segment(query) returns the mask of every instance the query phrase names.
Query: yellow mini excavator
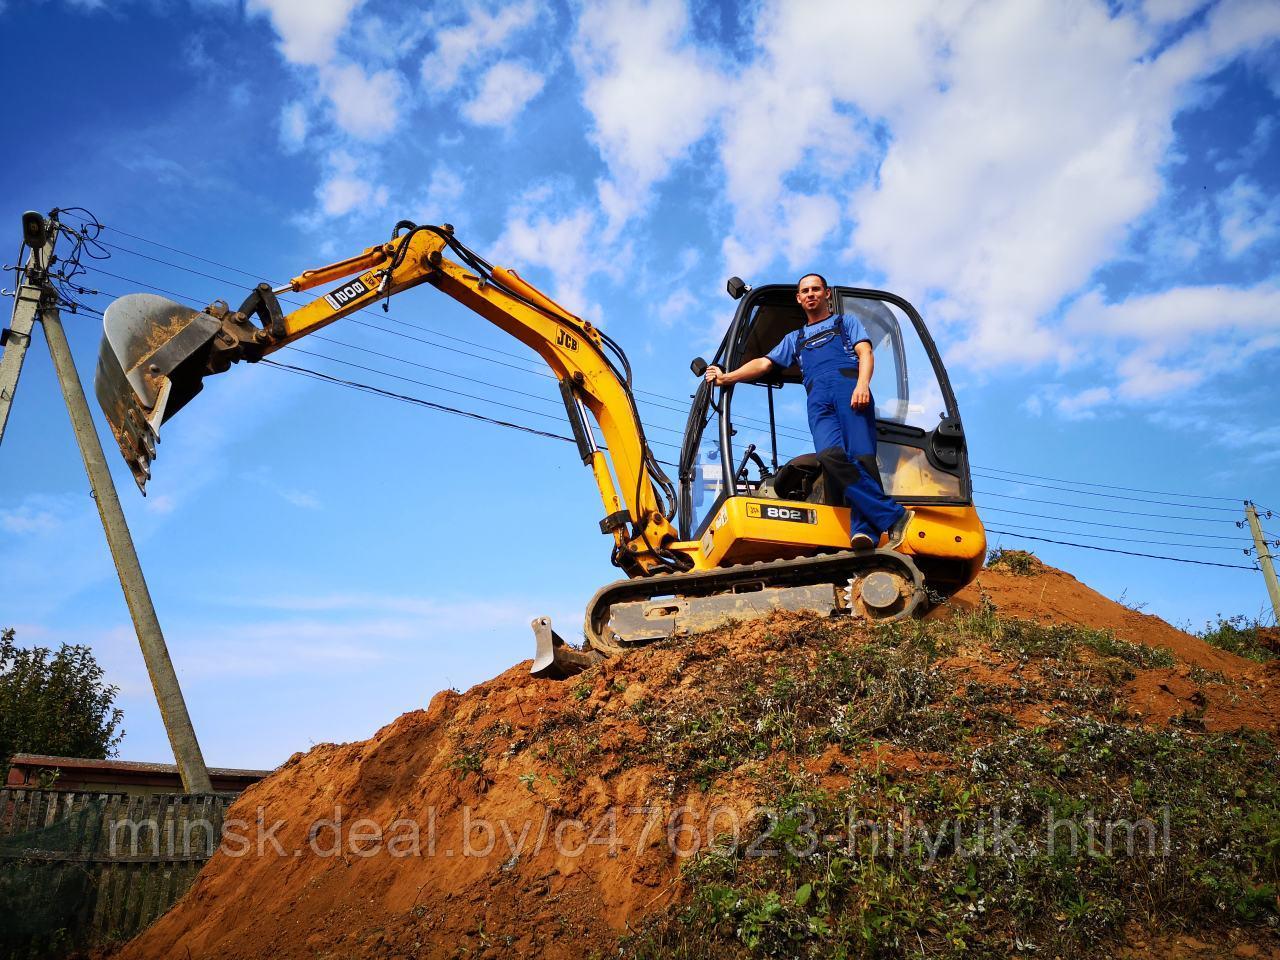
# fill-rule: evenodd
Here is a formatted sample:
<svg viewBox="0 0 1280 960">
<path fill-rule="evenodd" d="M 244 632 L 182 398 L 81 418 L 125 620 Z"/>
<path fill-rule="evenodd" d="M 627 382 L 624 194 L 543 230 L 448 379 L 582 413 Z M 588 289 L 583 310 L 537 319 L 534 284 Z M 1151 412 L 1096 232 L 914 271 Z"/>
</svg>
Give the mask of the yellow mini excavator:
<svg viewBox="0 0 1280 960">
<path fill-rule="evenodd" d="M 971 582 L 983 562 L 986 536 L 973 505 L 967 449 L 956 401 L 934 343 L 915 308 L 893 293 L 842 286 L 832 287 L 832 311 L 861 319 L 877 353 L 877 463 L 886 492 L 915 512 L 904 541 L 895 550 L 849 551 L 850 517 L 838 491 L 826 491 L 799 404 L 789 402 L 800 390 L 800 370 L 775 368 L 768 379 L 718 388 L 703 379 L 693 399 L 674 484 L 650 450 L 633 394 L 631 369 L 621 348 L 601 329 L 573 314 L 510 270 L 489 264 L 455 238 L 453 228 L 400 222 L 389 240 L 346 260 L 304 272 L 282 287 L 259 284 L 236 311 L 220 300 L 200 311 L 148 293 L 121 297 L 107 310 L 94 389 L 139 488 L 145 492 L 161 426 L 201 390 L 202 380 L 242 360 L 252 362 L 367 306 L 420 284 L 431 284 L 533 349 L 554 372 L 581 461 L 592 470 L 603 501 L 602 533 L 613 539 L 612 560 L 628 577 L 600 588 L 586 609 L 583 651 L 563 643 L 546 618 L 535 619 L 536 673 L 563 677 L 593 661 L 674 635 L 783 609 L 881 621 L 909 617 Z M 738 308 L 713 362 L 727 370 L 766 354 L 788 333 L 806 322 L 791 284 L 750 287 L 735 276 L 727 287 Z M 283 312 L 278 296 L 318 288 L 324 293 L 290 313 Z M 690 367 L 700 377 L 708 364 L 698 357 Z M 598 445 L 590 421 L 598 425 L 606 450 Z"/>
</svg>

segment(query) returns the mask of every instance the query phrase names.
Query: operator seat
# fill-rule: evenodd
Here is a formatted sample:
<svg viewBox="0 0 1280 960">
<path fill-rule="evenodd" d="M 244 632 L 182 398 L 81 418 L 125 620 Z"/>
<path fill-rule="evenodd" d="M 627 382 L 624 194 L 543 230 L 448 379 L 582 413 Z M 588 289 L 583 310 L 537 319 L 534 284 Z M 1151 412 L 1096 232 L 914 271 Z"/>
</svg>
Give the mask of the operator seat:
<svg viewBox="0 0 1280 960">
<path fill-rule="evenodd" d="M 816 453 L 800 454 L 782 465 L 774 476 L 764 481 L 758 495 L 787 500 L 808 502 L 843 507 L 844 501 L 840 492 L 833 490 L 833 497 L 829 497 L 826 489 L 825 476 Z M 861 461 L 871 471 L 875 480 L 883 486 L 877 465 L 868 458 Z"/>
</svg>

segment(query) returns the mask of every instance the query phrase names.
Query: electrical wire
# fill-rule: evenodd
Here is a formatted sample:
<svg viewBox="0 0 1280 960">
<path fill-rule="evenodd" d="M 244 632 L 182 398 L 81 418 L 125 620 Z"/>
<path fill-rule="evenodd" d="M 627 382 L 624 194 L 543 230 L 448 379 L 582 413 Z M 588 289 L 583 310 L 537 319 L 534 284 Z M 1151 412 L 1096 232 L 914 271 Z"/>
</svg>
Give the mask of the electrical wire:
<svg viewBox="0 0 1280 960">
<path fill-rule="evenodd" d="M 544 402 L 555 404 L 554 400 L 530 394 L 507 387 L 443 370 L 403 358 L 399 358 L 316 334 L 316 338 L 344 348 L 357 350 L 388 359 L 394 359 L 415 366 L 473 382 L 483 386 L 503 390 Z M 1120 529 L 1129 529 L 1141 532 L 1161 533 L 1168 535 L 1203 538 L 1226 539 L 1230 538 L 1205 534 L 1188 533 L 1151 528 L 1132 527 L 1116 524 L 1106 524 L 1095 521 L 1077 520 L 1067 517 L 1034 514 L 1024 511 L 1013 511 L 1006 508 L 993 507 L 988 509 L 999 512 L 1003 509 L 1004 512 L 1061 522 L 1069 522 Z M 333 362 L 346 364 L 358 369 L 380 375 L 385 375 L 431 389 L 435 389 L 472 399 L 487 401 L 491 399 L 460 391 L 456 391 L 423 381 L 388 373 L 379 369 L 293 347 L 296 352 Z M 141 281 L 136 278 L 122 276 L 100 269 L 100 272 L 130 283 L 138 283 L 171 295 L 185 298 L 184 294 Z M 520 406 L 493 401 L 506 408 L 554 419 L 559 419 L 543 412 L 530 410 Z M 1072 509 L 1107 509 L 1086 507 L 1054 501 L 1034 501 L 1038 502 L 1052 503 Z M 1135 513 L 1148 516 L 1160 516 L 1130 511 L 1114 511 L 1128 514 Z M 1015 499 L 1033 499 L 1031 498 L 1016 498 L 1006 494 L 990 494 Z M 657 428 L 675 432 L 680 432 L 661 425 Z M 1047 530 L 1042 532 L 1062 533 L 1067 531 Z M 676 449 L 676 444 L 661 444 Z M 1189 547 L 1197 545 L 1189 544 L 1181 544 Z M 1170 514 L 1165 517 L 1174 518 Z"/>
<path fill-rule="evenodd" d="M 290 344 L 286 349 L 331 362 L 345 364 L 367 372 L 389 377 L 417 385 L 539 416 L 543 416 L 557 420 L 564 420 L 561 414 L 551 414 L 452 389 L 339 358 L 311 352 Z M 363 352 L 481 385 L 493 389 L 511 393 L 562 408 L 559 400 L 541 396 L 503 385 L 453 372 L 404 358 L 387 354 L 319 334 L 313 334 L 310 339 L 324 341 L 343 348 Z M 190 299 L 188 295 L 134 278 L 115 274 L 109 271 L 98 269 L 100 273 L 125 282 L 142 286 L 180 299 Z M 682 435 L 683 431 L 662 425 L 655 425 L 655 429 Z M 663 446 L 678 449 L 678 445 L 660 441 L 653 441 Z M 112 295 L 101 291 L 95 291 L 98 295 L 107 296 Z"/>
<path fill-rule="evenodd" d="M 1056 540 L 992 528 L 987 528 L 987 532 L 1024 539 L 1117 554 L 1191 564 L 1254 571 L 1258 570 L 1258 566 L 1249 566 L 1158 555 L 1122 550 L 1114 548 Z"/>
<path fill-rule="evenodd" d="M 1000 507 L 983 506 L 984 512 L 1004 513 L 1040 519 L 1117 529 L 1208 539 L 1228 540 L 1239 543 L 1250 539 L 1245 537 L 1176 531 L 1158 528 L 1138 527 L 1119 524 L 1112 524 L 1096 521 L 1081 520 L 1076 518 L 1040 514 Z"/>
<path fill-rule="evenodd" d="M 399 358 L 325 337 L 317 334 L 318 339 L 325 340 L 348 349 L 353 349 L 396 360 L 480 384 L 492 388 L 506 391 L 554 404 L 555 400 L 540 397 L 508 387 L 469 377 Z M 1139 511 L 1120 511 L 1097 507 L 1031 498 L 1022 498 L 1011 495 L 992 492 L 976 491 L 984 495 L 1055 505 L 1072 509 L 1104 510 L 1128 515 L 1158 517 L 1168 519 L 1204 520 L 1206 518 L 1185 518 L 1175 515 L 1146 513 Z M 1005 511 L 1023 515 L 1063 522 L 1075 522 L 1097 526 L 1108 526 L 1120 529 L 1130 529 L 1142 532 L 1152 532 L 1184 536 L 1208 537 L 1213 535 L 1185 533 L 1178 531 L 1159 530 L 1151 528 L 1131 527 L 1115 524 L 1103 524 L 1096 521 L 1073 520 L 1067 517 L 1037 515 L 1021 511 Z M 186 299 L 185 294 L 132 278 L 116 274 L 101 268 L 97 268 L 101 273 L 129 283 L 137 283 L 170 295 Z M 537 415 L 550 416 L 537 411 L 527 411 L 526 408 L 508 404 L 501 404 L 512 409 L 533 413 Z M 397 378 L 433 389 L 436 385 L 408 378 Z M 358 364 L 351 363 L 354 367 L 370 372 L 381 374 L 386 372 Z M 448 392 L 474 399 L 485 399 L 459 391 L 452 391 L 447 388 L 438 388 Z M 340 363 L 350 363 L 342 360 L 317 354 L 312 354 L 317 357 Z M 385 332 L 415 340 L 419 339 L 396 331 L 383 331 Z M 674 433 L 682 432 L 659 424 L 656 429 L 662 429 Z M 363 323 L 363 325 L 376 329 L 382 329 L 373 324 Z M 997 511 L 1002 508 L 989 508 Z M 662 444 L 666 446 L 676 447 L 674 445 Z M 396 377 L 393 373 L 388 375 Z M 476 358 L 484 360 L 488 358 Z M 549 377 L 549 373 L 543 375 Z"/>
<path fill-rule="evenodd" d="M 440 404 L 420 398 L 383 389 L 372 385 L 337 377 L 307 368 L 270 359 L 264 359 L 258 362 L 264 365 L 325 382 L 463 417 L 521 431 L 530 434 L 575 443 L 573 438 L 521 424 L 489 417 L 475 412 Z"/>
<path fill-rule="evenodd" d="M 1210 550 L 1224 550 L 1246 554 L 1251 554 L 1251 549 L 1218 545 L 1189 544 L 1176 542 L 1152 540 L 1139 538 L 1112 536 L 1100 534 L 1050 528 L 1035 527 L 1016 524 L 1011 524 L 1015 530 L 1028 530 L 1044 533 L 1063 534 L 1096 539 L 1153 545 L 1176 546 L 1187 549 Z"/>
<path fill-rule="evenodd" d="M 973 464 L 974 468 L 988 471 L 1039 480 L 1044 480 L 1081 486 L 1089 486 L 1164 496 L 1181 497 L 1187 499 L 1206 499 L 1239 502 L 1241 498 L 1171 492 L 1084 481 L 1065 481 L 1060 478 L 1051 477 L 1028 473 L 1024 473 L 990 466 Z"/>
<path fill-rule="evenodd" d="M 1085 490 L 1072 489 L 1077 486 L 1094 487 L 1105 490 L 1117 490 L 1132 493 L 1141 493 L 1161 497 L 1181 497 L 1187 499 L 1193 499 L 1227 501 L 1235 498 L 1194 494 L 1186 494 L 1167 491 L 1128 487 L 1120 485 L 1068 480 L 993 467 L 985 467 L 974 465 L 975 474 L 985 479 L 1009 483 L 1021 483 L 1023 480 L 1010 480 L 1009 476 L 1045 481 L 1049 481 L 1051 485 L 1036 483 L 1028 483 L 1024 485 L 1040 487 L 1086 496 L 1103 497 L 1157 505 L 1174 506 L 1182 509 L 1232 513 L 1237 512 L 1223 508 L 1207 507 L 1197 504 L 1153 500 L 1143 497 L 1130 497 L 1113 494 L 1103 494 Z M 992 492 L 974 491 L 984 496 L 992 496 L 1015 500 L 1059 506 L 1072 510 L 1087 510 L 1091 512 L 1104 512 L 1132 516 L 1171 519 L 1186 521 L 1213 522 L 1216 518 L 1209 518 L 1144 512 L 1102 507 L 1087 504 L 1069 503 L 1051 500 L 1042 500 Z M 1228 540 L 1233 538 L 1205 534 L 1140 527 L 1130 527 L 1118 524 L 1107 524 L 1094 521 L 1076 520 L 1066 517 L 1048 516 L 996 507 L 988 507 L 987 509 L 997 512 L 1011 513 L 1035 518 L 1119 529 L 1127 529 L 1143 532 L 1159 533 L 1181 537 L 1195 537 L 1205 539 L 1217 539 Z M 419 341 L 435 348 L 446 349 L 486 362 L 498 363 L 503 366 L 548 378 L 555 379 L 551 374 L 503 363 L 490 357 L 481 356 L 425 340 L 393 330 L 389 330 L 367 321 L 352 317 L 352 322 L 382 333 Z M 502 389 L 546 402 L 555 402 L 550 400 L 484 381 L 421 364 L 353 345 L 331 340 L 336 345 L 407 363 L 437 372 L 498 389 Z M 114 227 L 106 228 L 144 243 L 149 243 L 166 250 L 218 267 L 236 272 L 252 278 L 258 276 L 234 266 L 205 258 Z M 398 325 L 416 329 L 431 336 L 444 338 L 489 352 L 528 362 L 527 358 L 502 351 L 472 341 L 418 326 L 396 318 L 386 317 L 388 321 Z M 486 402 L 493 402 L 489 397 L 478 398 L 460 391 L 454 391 L 421 381 L 414 380 L 351 362 L 318 354 L 309 354 L 333 362 L 342 363 L 378 374 L 415 383 L 433 389 L 438 389 L 458 395 L 482 400 Z M 193 268 L 155 257 L 151 257 L 139 251 L 130 249 L 121 245 L 105 244 L 122 252 L 214 280 L 225 283 L 232 282 L 223 277 L 218 277 Z M 303 368 L 293 368 L 295 372 L 362 390 L 396 397 L 398 399 L 407 399 L 401 395 L 369 385 L 334 377 L 314 371 L 307 371 Z M 632 387 L 635 393 L 640 393 L 660 400 L 675 401 L 665 395 L 636 390 Z M 1238 549 L 1230 547 L 1220 547 L 1178 543 L 1173 545 L 1206 549 Z M 406 398 L 411 402 L 442 409 L 444 405 L 434 404 L 430 401 L 423 401 L 419 398 Z M 476 257 L 474 262 L 467 264 L 474 267 L 479 264 L 486 273 L 493 268 L 481 259 Z M 501 404 L 507 407 L 540 416 L 550 415 L 509 404 Z M 470 411 L 456 411 L 461 415 L 483 420 L 494 420 Z M 652 404 L 657 408 L 679 413 L 684 413 L 683 408 L 669 407 L 662 404 Z M 509 424 L 513 427 L 535 433 L 547 433 L 523 425 Z M 619 373 L 624 383 L 630 379 L 629 364 L 625 364 L 625 373 Z M 1120 538 L 1109 538 L 1094 534 L 1082 534 L 1084 536 L 1096 539 L 1122 539 Z M 677 433 L 684 432 L 656 424 L 655 428 Z M 1107 549 L 1083 544 L 1065 544 L 1096 549 Z M 991 473 L 1004 474 L 1008 476 L 987 476 L 983 474 L 984 470 Z M 1063 533 L 1068 531 L 1040 530 L 1040 532 Z M 566 440 L 572 439 L 557 435 L 552 435 L 559 439 Z M 1161 541 L 1129 541 L 1138 542 L 1165 543 Z M 267 361 L 283 367 L 290 366 L 271 361 Z M 1169 558 L 1159 557 L 1158 559 L 1180 560 L 1180 558 Z M 787 436 L 783 430 L 779 430 L 780 435 Z M 161 289 L 149 284 L 144 284 L 155 289 Z M 170 291 L 164 291 L 176 296 L 181 296 Z M 794 439 L 805 439 L 797 434 Z M 120 278 L 132 282 L 139 282 L 126 278 Z M 664 465 L 675 466 L 661 460 Z M 1010 534 L 1016 536 L 1027 536 L 1024 534 Z M 1240 569 L 1256 569 L 1241 566 Z M 1127 551 L 1116 551 L 1109 552 L 1127 553 Z M 1180 562 L 1199 562 L 1195 561 L 1183 560 Z M 745 418 L 741 418 L 743 422 L 750 422 Z M 665 446 L 676 446 L 671 444 L 661 444 Z M 457 408 L 444 408 L 451 411 Z M 1040 529 L 1025 527 L 1021 529 Z M 1133 554 L 1141 556 L 1149 556 L 1144 554 Z M 1048 542 L 1066 542 L 1049 540 Z M 1028 539 L 1045 539 L 1030 537 Z M 500 421 L 504 425 L 508 424 L 504 421 Z M 1002 531 L 992 530 L 997 533 Z M 110 275 L 107 271 L 101 271 Z"/>
<path fill-rule="evenodd" d="M 1088 496 L 1176 507 L 1195 510 L 1230 513 L 1237 516 L 1239 511 L 1235 509 L 1188 504 L 1170 501 L 1154 500 L 1129 496 L 1078 490 L 1063 486 L 1020 480 L 1010 480 L 1001 477 L 989 476 L 974 467 L 974 475 L 983 478 L 1008 483 L 1073 493 L 1080 496 Z"/>
<path fill-rule="evenodd" d="M 1077 486 L 1169 497 L 1180 497 L 1192 500 L 1232 501 L 1239 498 L 1210 495 L 1184 493 L 1086 481 L 1070 480 L 974 463 L 972 468 L 981 477 L 983 471 L 1071 486 L 1053 486 L 1048 488 L 1085 495 L 1091 491 L 1070 489 Z M 137 241 L 226 270 L 254 279 L 260 276 L 242 268 L 193 253 L 111 225 L 102 225 L 106 229 Z M 392 323 L 415 329 L 435 337 L 443 338 L 502 356 L 527 362 L 528 358 L 393 317 L 384 318 Z M 120 244 L 112 244 L 113 249 L 224 283 L 235 283 L 228 278 L 215 276 L 185 265 L 149 255 Z M 352 322 L 389 334 L 417 340 L 418 338 L 387 329 L 353 317 Z M 666 395 L 636 389 L 635 394 L 667 402 L 682 402 Z M 452 350 L 484 361 L 500 363 L 487 357 L 479 357 L 466 351 L 434 344 L 429 341 L 420 341 L 430 345 Z M 779 435 L 802 441 L 808 438 L 781 426 L 778 430 Z M 554 377 L 547 372 L 501 364 L 545 377 Z M 654 406 L 683 414 L 684 407 L 667 407 L 661 403 Z M 768 425 L 754 418 L 738 417 L 741 422 Z M 1166 503 L 1193 509 L 1206 509 L 1196 504 Z M 1005 476 L 983 478 L 1011 482 Z M 1158 503 L 1142 498 L 1131 498 L 1143 502 Z"/>
<path fill-rule="evenodd" d="M 1234 523 L 1224 518 L 1189 517 L 1176 514 L 1153 513 L 1090 505 L 1068 503 L 1060 501 L 1025 497 L 974 488 L 973 492 L 977 495 L 1049 505 L 1085 510 L 1095 513 L 1112 513 L 1133 516 L 1181 520 L 1185 522 L 1218 523 Z"/>
<path fill-rule="evenodd" d="M 490 417 L 473 411 L 437 403 L 422 398 L 387 390 L 373 385 L 338 377 L 308 368 L 264 358 L 261 364 L 328 383 L 446 413 L 547 438 L 576 443 L 574 438 L 522 424 Z M 677 465 L 664 461 L 658 461 L 674 468 Z"/>
<path fill-rule="evenodd" d="M 383 315 L 387 321 L 446 339 L 527 363 L 536 362 L 526 356 L 505 351 L 400 319 L 389 315 Z M 179 249 L 108 225 L 106 229 L 196 260 L 236 272 L 250 278 L 260 279 L 260 275 Z M 118 244 L 107 244 L 114 250 L 222 283 L 235 284 L 240 282 L 204 272 L 173 261 L 151 256 Z M 652 401 L 684 402 L 669 396 L 639 389 L 633 386 L 633 392 L 639 396 L 650 398 L 650 405 L 684 415 L 688 411 L 685 407 L 672 407 Z M 349 321 L 392 335 L 418 339 L 398 332 L 379 327 L 366 321 L 357 320 L 353 315 Z M 798 440 L 808 439 L 784 426 L 778 428 L 779 435 Z M 474 354 L 425 341 L 419 341 L 483 360 L 496 363 L 488 357 L 478 357 Z M 541 370 L 532 370 L 522 367 L 510 367 L 554 380 L 554 375 Z M 742 422 L 768 426 L 767 422 L 747 417 L 739 417 Z M 302 307 L 303 302 L 281 296 L 281 302 Z"/>
<path fill-rule="evenodd" d="M 1227 501 L 1239 500 L 1241 498 L 1186 493 L 1129 487 L 1121 485 L 1072 480 L 1010 470 L 1006 468 L 973 464 L 974 469 L 1060 483 L 1166 496 Z M 261 278 L 258 274 L 224 262 L 211 259 L 111 225 L 102 224 L 94 220 L 99 227 L 140 242 L 149 244 L 174 253 L 254 279 Z M 215 277 L 186 266 L 155 258 L 119 245 L 109 245 L 121 251 L 206 277 L 229 283 L 234 282 L 224 277 Z M 502 355 L 523 360 L 527 358 L 422 327 L 417 327 L 440 337 L 444 337 Z M 675 398 L 642 390 L 635 390 L 639 394 L 675 402 Z M 405 321 L 393 320 L 393 322 L 414 326 Z M 683 412 L 683 408 L 675 408 L 675 412 Z M 74 208 L 67 208 L 62 212 L 69 212 Z"/>
</svg>

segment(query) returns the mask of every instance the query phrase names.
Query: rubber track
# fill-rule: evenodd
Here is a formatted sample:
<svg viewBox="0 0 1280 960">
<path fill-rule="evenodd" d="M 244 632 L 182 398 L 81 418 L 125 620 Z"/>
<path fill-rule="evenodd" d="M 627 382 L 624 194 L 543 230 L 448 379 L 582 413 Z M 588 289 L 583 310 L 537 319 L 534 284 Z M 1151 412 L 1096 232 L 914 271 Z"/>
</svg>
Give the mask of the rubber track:
<svg viewBox="0 0 1280 960">
<path fill-rule="evenodd" d="M 587 608 L 584 629 L 589 645 L 610 656 L 645 645 L 621 643 L 605 639 L 600 633 L 609 621 L 608 611 L 614 604 L 662 596 L 699 597 L 729 592 L 737 584 L 761 580 L 769 587 L 832 583 L 877 569 L 893 568 L 908 575 L 914 589 L 907 607 L 892 619 L 898 619 L 923 611 L 925 595 L 923 576 L 909 557 L 888 549 L 879 549 L 872 553 L 855 553 L 847 551 L 814 557 L 775 561 L 765 561 L 723 568 L 616 581 L 603 587 L 594 595 Z"/>
</svg>

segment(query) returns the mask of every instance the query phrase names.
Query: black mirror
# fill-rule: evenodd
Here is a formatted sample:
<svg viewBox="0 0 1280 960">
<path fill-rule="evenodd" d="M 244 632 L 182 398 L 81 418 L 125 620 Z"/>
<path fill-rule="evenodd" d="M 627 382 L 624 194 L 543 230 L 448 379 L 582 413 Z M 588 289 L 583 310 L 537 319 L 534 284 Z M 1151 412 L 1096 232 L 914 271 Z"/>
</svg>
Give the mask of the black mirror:
<svg viewBox="0 0 1280 960">
<path fill-rule="evenodd" d="M 47 232 L 45 218 L 36 211 L 27 211 L 22 216 L 23 239 L 27 246 L 33 250 L 39 251 L 47 241 Z"/>
<path fill-rule="evenodd" d="M 739 300 L 750 288 L 741 278 L 734 276 L 727 281 L 726 288 L 729 296 L 735 300 Z"/>
<path fill-rule="evenodd" d="M 708 366 L 707 362 L 702 357 L 697 357 L 691 362 L 690 367 L 692 373 L 697 377 L 703 377 Z"/>
</svg>

